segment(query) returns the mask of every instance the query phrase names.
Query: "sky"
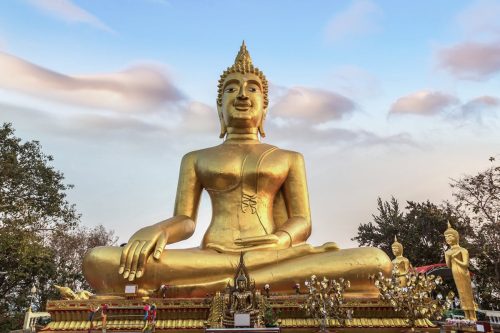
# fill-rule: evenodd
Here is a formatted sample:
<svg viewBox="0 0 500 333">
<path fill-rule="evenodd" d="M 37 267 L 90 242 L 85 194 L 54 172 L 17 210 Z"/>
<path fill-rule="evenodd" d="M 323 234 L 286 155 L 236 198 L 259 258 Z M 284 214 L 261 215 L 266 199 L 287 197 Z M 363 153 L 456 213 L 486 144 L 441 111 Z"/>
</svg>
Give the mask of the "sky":
<svg viewBox="0 0 500 333">
<path fill-rule="evenodd" d="M 76 187 L 67 193 L 86 226 L 104 225 L 125 242 L 137 230 L 172 216 L 180 161 L 185 152 L 221 144 L 215 105 L 217 84 L 221 72 L 231 64 L 244 39 L 254 62 L 270 81 L 270 102 L 264 142 L 302 153 L 305 157 L 313 224 L 312 245 L 334 240 L 342 247 L 358 246 L 350 239 L 356 235 L 358 225 L 372 220 L 378 196 L 387 201 L 393 196 L 403 204 L 408 200 L 436 202 L 452 199 L 449 181 L 490 167 L 488 157 L 500 155 L 500 1 L 367 1 L 267 1 L 81 0 L 9 0 L 0 2 L 0 122 L 11 122 L 22 140 L 40 140 L 44 151 L 54 157 L 53 166 L 64 173 L 66 182 Z M 189 240 L 169 246 L 175 248 L 198 246 L 210 221 L 211 209 L 208 196 L 203 194 L 196 232 Z"/>
</svg>

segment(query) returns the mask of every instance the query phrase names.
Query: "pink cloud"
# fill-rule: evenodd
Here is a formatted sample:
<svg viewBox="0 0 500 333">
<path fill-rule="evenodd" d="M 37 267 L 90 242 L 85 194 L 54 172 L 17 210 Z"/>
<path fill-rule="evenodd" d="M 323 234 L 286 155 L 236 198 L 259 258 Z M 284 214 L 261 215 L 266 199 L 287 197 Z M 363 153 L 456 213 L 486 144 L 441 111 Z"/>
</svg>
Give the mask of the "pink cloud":
<svg viewBox="0 0 500 333">
<path fill-rule="evenodd" d="M 381 10 L 372 1 L 364 0 L 358 0 L 351 3 L 349 7 L 338 13 L 329 21 L 325 30 L 325 35 L 328 42 L 332 42 L 353 36 L 361 35 L 375 31 L 380 30 L 378 21 L 381 15 Z"/>
<path fill-rule="evenodd" d="M 500 43 L 464 42 L 440 50 L 437 55 L 438 59 L 438 66 L 447 71 L 457 78 L 471 80 L 482 80 L 486 79 L 500 71 Z"/>
<path fill-rule="evenodd" d="M 450 107 L 459 103 L 458 99 L 451 95 L 436 91 L 424 91 L 426 90 L 416 92 L 398 99 L 393 103 L 388 114 L 411 114 L 429 116 L 438 114 Z"/>
<path fill-rule="evenodd" d="M 334 92 L 324 90 L 300 87 L 294 87 L 287 90 L 283 95 L 271 109 L 271 115 L 281 117 L 285 119 L 298 119 L 310 122 L 324 122 L 326 121 L 340 119 L 352 113 L 356 108 L 355 103 L 350 99 Z"/>
<path fill-rule="evenodd" d="M 465 117 L 474 117 L 480 121 L 485 112 L 491 112 L 500 108 L 500 99 L 495 97 L 489 96 L 480 96 L 469 101 L 462 106 L 462 115 Z"/>
<path fill-rule="evenodd" d="M 29 0 L 33 5 L 57 18 L 61 19 L 68 22 L 78 22 L 88 24 L 94 27 L 111 33 L 115 33 L 114 31 L 95 16 L 82 8 L 78 6 L 69 0 Z"/>
<path fill-rule="evenodd" d="M 0 88 L 16 91 L 34 96 L 78 106 L 119 111 L 147 111 L 156 109 L 168 102 L 176 102 L 184 98 L 180 92 L 171 82 L 164 70 L 158 66 L 150 65 L 139 65 L 120 72 L 101 74 L 77 75 L 67 75 L 50 70 L 5 53 L 0 52 Z"/>
</svg>

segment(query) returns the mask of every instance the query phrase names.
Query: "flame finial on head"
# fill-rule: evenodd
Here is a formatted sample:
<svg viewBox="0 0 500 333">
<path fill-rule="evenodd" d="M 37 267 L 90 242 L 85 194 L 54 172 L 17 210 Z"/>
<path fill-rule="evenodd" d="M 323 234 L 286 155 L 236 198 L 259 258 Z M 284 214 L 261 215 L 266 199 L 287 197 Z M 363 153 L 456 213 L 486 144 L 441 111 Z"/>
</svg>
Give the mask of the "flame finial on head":
<svg viewBox="0 0 500 333">
<path fill-rule="evenodd" d="M 242 44 L 234 62 L 235 65 L 246 66 L 253 66 L 252 60 L 248 51 L 246 47 L 245 41 L 243 40 Z"/>
<path fill-rule="evenodd" d="M 449 221 L 447 223 L 447 228 L 444 233 L 445 236 L 449 234 L 455 236 L 457 239 L 458 241 L 459 236 L 458 231 L 454 229 L 451 225 Z"/>
<path fill-rule="evenodd" d="M 398 242 L 396 234 L 394 237 L 394 241 L 392 245 L 390 246 L 392 247 L 396 246 L 397 247 L 402 251 L 403 250 L 403 246 L 402 244 Z"/>
</svg>

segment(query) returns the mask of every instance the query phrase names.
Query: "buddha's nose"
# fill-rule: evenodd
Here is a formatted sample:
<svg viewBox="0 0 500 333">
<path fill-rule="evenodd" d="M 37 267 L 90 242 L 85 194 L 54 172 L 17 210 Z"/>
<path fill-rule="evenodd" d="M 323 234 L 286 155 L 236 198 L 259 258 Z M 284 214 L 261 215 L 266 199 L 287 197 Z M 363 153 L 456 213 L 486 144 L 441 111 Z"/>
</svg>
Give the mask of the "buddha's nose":
<svg viewBox="0 0 500 333">
<path fill-rule="evenodd" d="M 240 87 L 239 92 L 237 97 L 239 98 L 237 99 L 246 99 L 249 97 L 246 94 L 246 84 L 242 84 Z"/>
</svg>

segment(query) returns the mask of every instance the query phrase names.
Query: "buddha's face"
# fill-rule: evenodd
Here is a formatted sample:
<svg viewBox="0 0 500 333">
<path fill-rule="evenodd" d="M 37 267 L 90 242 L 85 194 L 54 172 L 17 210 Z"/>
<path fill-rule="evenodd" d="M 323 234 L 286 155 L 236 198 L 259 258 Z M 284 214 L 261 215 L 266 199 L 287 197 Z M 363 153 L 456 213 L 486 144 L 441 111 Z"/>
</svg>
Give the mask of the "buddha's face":
<svg viewBox="0 0 500 333">
<path fill-rule="evenodd" d="M 399 256 L 402 255 L 402 249 L 398 246 L 392 246 L 391 248 L 393 253 L 395 256 Z"/>
<path fill-rule="evenodd" d="M 251 73 L 244 74 L 240 73 L 231 73 L 226 78 L 224 83 L 222 99 L 222 104 L 219 108 L 219 112 L 222 114 L 223 120 L 227 127 L 238 128 L 257 128 L 260 124 L 265 113 L 264 106 L 264 99 L 262 83 L 259 77 Z"/>
<path fill-rule="evenodd" d="M 239 282 L 238 280 L 237 287 L 238 285 L 238 290 L 243 291 L 246 289 L 246 285 L 245 281 L 240 280 Z"/>
<path fill-rule="evenodd" d="M 457 238 L 452 234 L 445 234 L 445 240 L 448 245 L 454 245 L 458 243 Z"/>
</svg>

